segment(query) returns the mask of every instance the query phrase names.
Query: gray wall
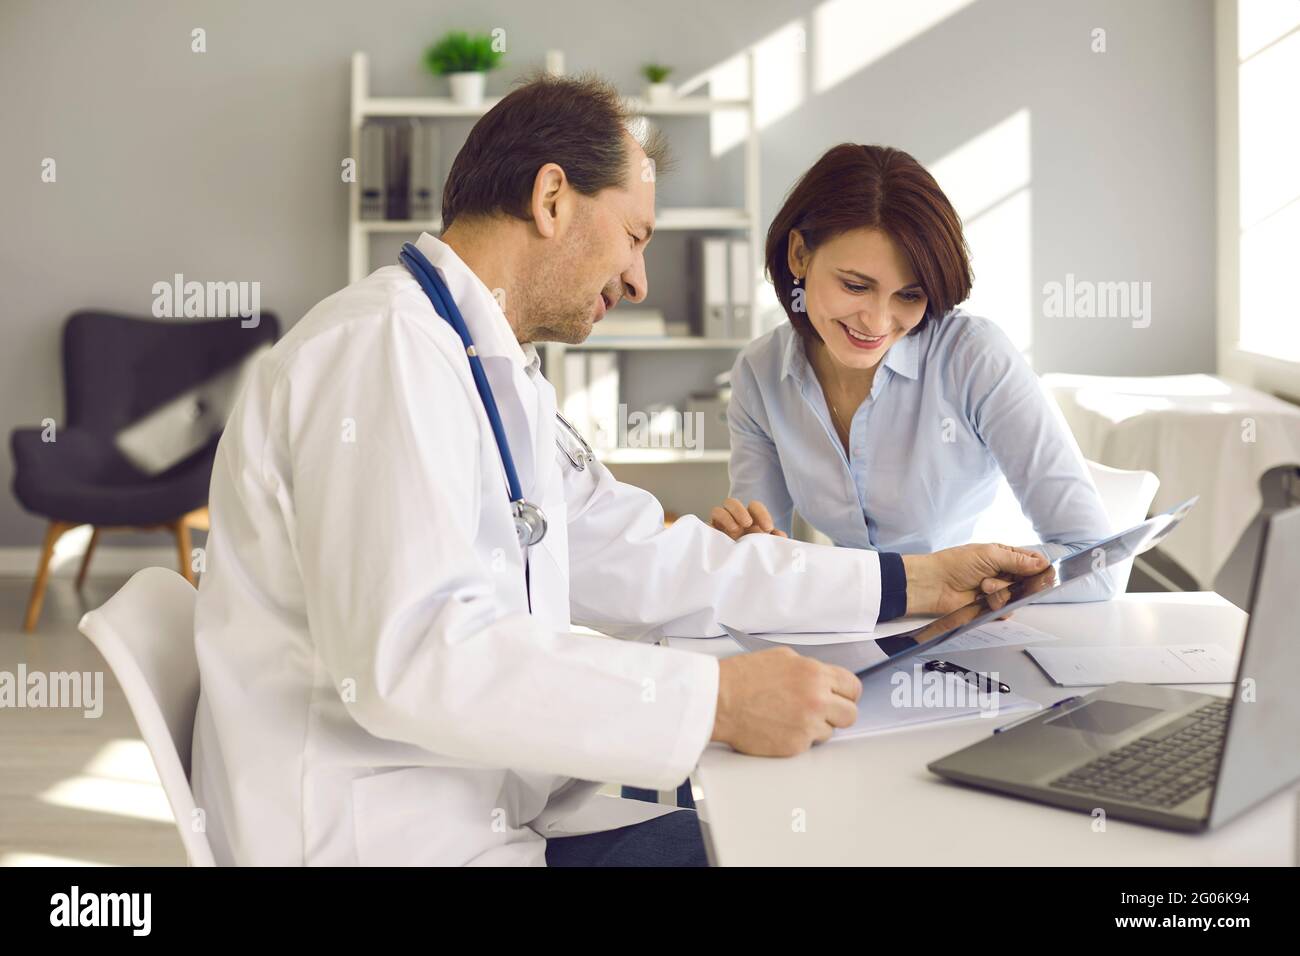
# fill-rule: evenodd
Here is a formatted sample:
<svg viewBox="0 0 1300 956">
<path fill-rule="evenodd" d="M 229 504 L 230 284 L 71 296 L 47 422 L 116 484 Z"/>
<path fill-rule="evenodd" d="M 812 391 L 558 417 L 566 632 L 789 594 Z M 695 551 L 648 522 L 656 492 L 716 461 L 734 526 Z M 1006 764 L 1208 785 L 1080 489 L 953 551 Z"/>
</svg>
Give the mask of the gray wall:
<svg viewBox="0 0 1300 956">
<path fill-rule="evenodd" d="M 1 425 L 4 429 L 62 415 L 57 336 L 67 313 L 90 305 L 148 314 L 153 283 L 181 271 L 187 278 L 261 281 L 263 306 L 291 322 L 346 280 L 346 199 L 338 165 L 348 150 L 349 55 L 356 49 L 370 53 L 373 91 L 390 95 L 442 94 L 418 63 L 423 46 L 444 28 L 507 28 L 508 67 L 489 81 L 495 93 L 552 47 L 565 50 L 569 70 L 596 69 L 631 93 L 641 87 L 635 68 L 646 59 L 669 60 L 683 78 L 719 62 L 798 17 L 810 18 L 818 3 L 735 0 L 632 2 L 417 2 L 409 0 L 184 3 L 5 0 L 0 5 L 0 216 Z M 1070 2 L 976 0 L 772 124 L 763 133 L 763 206 L 769 218 L 792 180 L 825 148 L 844 139 L 892 144 L 931 163 L 1019 108 L 1031 110 L 1033 181 L 1031 267 L 1036 309 L 1042 284 L 1070 273 L 1095 280 L 1150 280 L 1158 310 L 1152 328 L 1036 318 L 1033 356 L 1040 371 L 1159 374 L 1213 369 L 1214 313 L 1212 9 L 1209 0 Z M 680 170 L 664 184 L 665 200 L 721 203 L 735 158 Z M 36 545 L 42 525 L 0 496 L 0 546 Z M 1094 26 L 1107 29 L 1108 51 L 1096 56 L 1087 46 Z M 193 27 L 207 29 L 208 53 L 189 52 Z M 58 183 L 39 181 L 44 157 L 57 160 Z M 0 479 L 7 488 L 12 464 L 5 455 Z M 687 141 L 686 158 L 703 155 Z"/>
</svg>

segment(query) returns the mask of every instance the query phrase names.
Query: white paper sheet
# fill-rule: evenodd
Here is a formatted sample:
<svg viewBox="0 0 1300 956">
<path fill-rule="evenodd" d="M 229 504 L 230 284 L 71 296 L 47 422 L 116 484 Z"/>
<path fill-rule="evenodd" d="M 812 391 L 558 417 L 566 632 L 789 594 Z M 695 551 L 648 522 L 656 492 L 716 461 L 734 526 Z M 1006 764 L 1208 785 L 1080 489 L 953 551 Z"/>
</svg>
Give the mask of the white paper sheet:
<svg viewBox="0 0 1300 956">
<path fill-rule="evenodd" d="M 874 642 L 878 639 L 912 630 L 930 622 L 935 618 L 913 618 L 906 621 L 890 621 L 869 632 L 826 632 L 749 634 L 728 628 L 728 634 L 747 650 L 765 649 L 773 646 L 788 645 L 808 656 L 856 671 L 887 658 Z M 942 653 L 1041 643 L 1056 640 L 1055 636 L 1013 620 L 992 621 L 945 641 L 937 648 L 936 653 Z"/>
<path fill-rule="evenodd" d="M 923 672 L 925 658 L 914 657 L 882 669 L 864 679 L 856 722 L 851 727 L 836 729 L 834 738 L 865 736 L 963 718 L 993 718 L 1016 711 L 1039 709 L 1040 705 L 1013 693 L 982 694 L 959 675 Z M 732 632 L 733 638 L 747 651 L 760 651 L 785 644 L 798 647 L 799 653 L 855 672 L 887 658 L 873 640 L 855 632 L 789 635 L 766 634 L 761 636 Z"/>
<path fill-rule="evenodd" d="M 943 653 L 959 651 L 984 649 L 993 647 L 1018 646 L 1055 641 L 1056 636 L 1013 620 L 990 622 L 950 639 L 942 644 L 940 649 Z"/>
<path fill-rule="evenodd" d="M 747 651 L 761 651 L 785 645 L 797 649 L 799 653 L 831 665 L 838 666 L 856 672 L 886 660 L 888 656 L 877 645 L 875 635 L 856 632 L 832 632 L 797 634 L 773 634 L 754 635 L 728 630 L 734 640 Z"/>
<path fill-rule="evenodd" d="M 863 692 L 859 701 L 858 718 L 852 726 L 835 730 L 833 738 L 842 738 L 874 735 L 961 719 L 993 719 L 1009 713 L 1041 709 L 1041 704 L 1012 693 L 982 694 L 959 676 L 922 671 L 923 661 L 913 658 L 892 667 L 883 668 L 863 681 Z"/>
<path fill-rule="evenodd" d="M 1025 650 L 1059 687 L 1103 686 L 1120 681 L 1153 684 L 1229 683 L 1235 678 L 1236 656 L 1218 645 L 1196 645 L 1135 646 L 1123 647 L 1035 647 Z"/>
</svg>

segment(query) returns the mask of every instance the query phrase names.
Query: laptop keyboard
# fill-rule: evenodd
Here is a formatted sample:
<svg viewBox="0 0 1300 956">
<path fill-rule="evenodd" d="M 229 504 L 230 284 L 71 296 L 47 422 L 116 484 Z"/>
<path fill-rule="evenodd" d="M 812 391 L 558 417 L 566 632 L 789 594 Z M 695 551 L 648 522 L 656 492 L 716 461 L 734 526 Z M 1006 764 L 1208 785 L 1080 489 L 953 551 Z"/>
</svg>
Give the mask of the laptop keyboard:
<svg viewBox="0 0 1300 956">
<path fill-rule="evenodd" d="M 1228 699 L 1212 702 L 1119 749 L 1099 757 L 1051 782 L 1051 787 L 1134 803 L 1171 808 L 1212 785 L 1216 775 L 1228 714 Z"/>
</svg>

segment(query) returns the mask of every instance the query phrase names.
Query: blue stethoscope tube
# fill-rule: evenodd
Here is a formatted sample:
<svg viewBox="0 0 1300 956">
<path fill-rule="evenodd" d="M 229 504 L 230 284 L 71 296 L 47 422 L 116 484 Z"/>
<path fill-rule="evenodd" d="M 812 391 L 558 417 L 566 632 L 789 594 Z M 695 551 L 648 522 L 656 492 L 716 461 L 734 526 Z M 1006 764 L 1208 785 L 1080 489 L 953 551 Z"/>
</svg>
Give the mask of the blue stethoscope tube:
<svg viewBox="0 0 1300 956">
<path fill-rule="evenodd" d="M 489 382 L 464 319 L 442 277 L 417 247 L 408 242 L 403 244 L 399 258 L 426 294 L 438 315 L 448 322 L 463 343 L 475 384 L 492 429 L 506 476 L 509 497 L 517 533 L 522 547 L 529 547 L 541 542 L 548 528 L 541 509 L 524 499 L 502 420 Z"/>
</svg>

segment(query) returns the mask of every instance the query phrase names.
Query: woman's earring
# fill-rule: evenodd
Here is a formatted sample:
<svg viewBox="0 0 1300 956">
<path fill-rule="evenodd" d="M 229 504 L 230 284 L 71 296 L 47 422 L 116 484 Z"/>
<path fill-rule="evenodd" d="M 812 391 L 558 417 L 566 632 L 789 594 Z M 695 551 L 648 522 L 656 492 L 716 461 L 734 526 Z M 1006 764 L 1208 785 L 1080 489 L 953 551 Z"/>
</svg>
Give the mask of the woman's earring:
<svg viewBox="0 0 1300 956">
<path fill-rule="evenodd" d="M 801 278 L 800 276 L 794 276 L 793 281 L 794 285 L 797 286 L 800 284 Z"/>
</svg>

